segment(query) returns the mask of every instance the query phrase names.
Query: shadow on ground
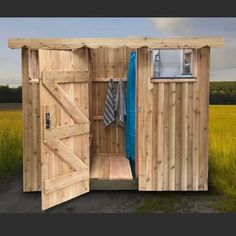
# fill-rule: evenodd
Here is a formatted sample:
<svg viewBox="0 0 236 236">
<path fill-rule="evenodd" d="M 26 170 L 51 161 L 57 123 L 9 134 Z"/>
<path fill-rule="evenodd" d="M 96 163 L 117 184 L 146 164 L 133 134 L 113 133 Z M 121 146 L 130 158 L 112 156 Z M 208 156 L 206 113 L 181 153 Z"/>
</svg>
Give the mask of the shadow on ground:
<svg viewBox="0 0 236 236">
<path fill-rule="evenodd" d="M 40 192 L 30 193 L 22 193 L 22 177 L 20 177 L 9 180 L 1 181 L 0 186 L 0 213 L 134 213 L 146 213 L 150 212 L 161 213 L 165 212 L 172 213 L 212 213 L 217 212 L 215 205 L 220 203 L 221 199 L 219 196 L 204 192 L 201 193 L 197 192 L 149 192 L 127 191 L 93 191 L 43 212 L 41 210 L 41 201 Z"/>
</svg>

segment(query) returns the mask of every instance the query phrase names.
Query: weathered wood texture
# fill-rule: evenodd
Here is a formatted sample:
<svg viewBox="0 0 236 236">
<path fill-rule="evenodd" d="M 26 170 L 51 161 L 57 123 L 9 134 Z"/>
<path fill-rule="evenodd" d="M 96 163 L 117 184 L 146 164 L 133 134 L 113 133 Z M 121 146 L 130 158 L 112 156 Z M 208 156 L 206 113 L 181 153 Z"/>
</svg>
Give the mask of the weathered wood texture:
<svg viewBox="0 0 236 236">
<path fill-rule="evenodd" d="M 8 40 L 8 47 L 13 48 L 18 48 L 27 47 L 33 49 L 65 49 L 69 50 L 76 49 L 86 46 L 92 48 L 97 48 L 106 47 L 110 48 L 127 47 L 135 49 L 142 47 L 157 48 L 177 49 L 182 48 L 200 48 L 208 46 L 209 47 L 223 47 L 224 43 L 224 38 L 209 38 L 205 37 L 201 38 L 180 38 L 182 37 L 174 38 L 133 38 L 128 38 L 68 38 L 53 38 L 37 39 L 17 38 L 13 38 Z"/>
<path fill-rule="evenodd" d="M 42 208 L 45 209 L 66 201 L 89 191 L 89 82 L 90 77 L 89 68 L 88 49 L 83 48 L 75 51 L 43 50 L 39 50 L 39 64 L 41 76 L 40 83 L 41 131 L 41 148 L 42 178 Z M 49 129 L 45 129 L 45 115 L 46 111 L 50 113 L 51 124 Z"/>
<path fill-rule="evenodd" d="M 31 79 L 38 80 L 39 78 L 38 63 L 38 55 L 37 51 L 33 51 L 26 49 L 22 49 L 22 99 L 23 129 L 23 192 L 36 191 L 40 191 L 41 187 L 40 155 L 39 148 L 40 143 L 39 138 L 40 116 L 39 105 L 39 85 L 36 83 L 32 83 Z"/>
<path fill-rule="evenodd" d="M 119 126 L 114 123 L 105 128 L 103 124 L 103 116 L 109 81 L 110 78 L 127 78 L 127 74 L 129 57 L 130 50 L 126 48 L 111 49 L 105 48 L 91 50 L 92 70 L 92 97 L 91 101 L 92 123 L 91 131 L 92 139 L 92 151 L 94 155 L 105 154 L 119 154 L 123 155 L 125 152 L 125 129 Z M 117 82 L 115 82 L 115 87 L 117 87 Z"/>
<path fill-rule="evenodd" d="M 138 49 L 137 86 L 137 92 L 138 96 L 137 101 L 137 129 L 138 133 L 137 142 L 139 190 L 148 191 L 171 191 L 204 190 L 208 190 L 208 104 L 209 96 L 208 92 L 209 86 L 209 48 L 205 47 L 194 52 L 196 56 L 194 73 L 197 79 L 194 83 L 190 81 L 152 83 L 149 67 L 151 58 L 150 50 L 147 48 Z"/>
<path fill-rule="evenodd" d="M 103 155 L 101 156 L 97 155 L 99 156 L 94 156 L 91 161 L 90 170 L 90 177 L 91 179 L 95 179 L 104 180 L 104 179 L 109 180 L 131 180 L 133 179 L 131 169 L 129 162 L 129 160 L 125 157 L 127 156 L 115 155 Z"/>
</svg>

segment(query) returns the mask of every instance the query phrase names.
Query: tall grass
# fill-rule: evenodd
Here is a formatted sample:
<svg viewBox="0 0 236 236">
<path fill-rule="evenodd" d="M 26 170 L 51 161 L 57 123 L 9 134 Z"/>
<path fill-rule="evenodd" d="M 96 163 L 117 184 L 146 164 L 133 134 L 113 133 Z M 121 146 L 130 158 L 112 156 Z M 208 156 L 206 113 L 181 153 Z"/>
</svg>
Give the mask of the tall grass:
<svg viewBox="0 0 236 236">
<path fill-rule="evenodd" d="M 22 168 L 22 125 L 21 118 L 22 116 L 20 111 L 0 111 L 0 177 L 7 177 L 11 175 L 14 175 L 20 172 Z"/>
<path fill-rule="evenodd" d="M 234 195 L 236 198 L 236 106 L 210 106 L 210 116 L 209 139 L 209 156 L 210 172 L 210 176 L 211 184 L 218 190 L 227 194 Z"/>
<path fill-rule="evenodd" d="M 215 190 L 219 192 L 224 194 L 226 198 L 224 199 L 223 206 L 223 210 L 228 211 L 236 211 L 236 105 L 220 105 L 214 106 L 213 104 L 210 108 L 210 114 L 209 141 L 209 170 L 210 186 Z"/>
</svg>

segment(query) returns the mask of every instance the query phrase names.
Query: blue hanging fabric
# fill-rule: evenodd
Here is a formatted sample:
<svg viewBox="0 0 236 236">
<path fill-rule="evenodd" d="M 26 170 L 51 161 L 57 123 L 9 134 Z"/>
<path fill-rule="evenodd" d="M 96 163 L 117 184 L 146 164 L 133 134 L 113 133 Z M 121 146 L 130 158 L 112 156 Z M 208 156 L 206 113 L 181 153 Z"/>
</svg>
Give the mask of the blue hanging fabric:
<svg viewBox="0 0 236 236">
<path fill-rule="evenodd" d="M 135 134 L 136 132 L 135 127 L 136 119 L 135 115 L 136 105 L 136 80 L 135 82 L 136 76 L 136 52 L 134 51 L 130 53 L 130 59 L 128 67 L 128 75 L 126 93 L 126 157 L 130 160 L 135 161 Z"/>
</svg>

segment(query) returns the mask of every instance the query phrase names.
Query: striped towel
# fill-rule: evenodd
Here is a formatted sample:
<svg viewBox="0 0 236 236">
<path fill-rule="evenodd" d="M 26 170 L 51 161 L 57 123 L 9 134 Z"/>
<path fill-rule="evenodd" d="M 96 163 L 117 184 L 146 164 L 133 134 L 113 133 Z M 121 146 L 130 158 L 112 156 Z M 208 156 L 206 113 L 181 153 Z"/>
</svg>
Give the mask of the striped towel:
<svg viewBox="0 0 236 236">
<path fill-rule="evenodd" d="M 126 110 L 125 98 L 124 87 L 122 79 L 120 79 L 118 83 L 116 97 L 115 112 L 116 110 L 116 123 L 121 126 L 124 127 L 125 120 Z"/>
<path fill-rule="evenodd" d="M 103 118 L 104 127 L 106 127 L 115 121 L 115 90 L 114 83 L 112 79 L 110 79 L 108 87 L 108 91 L 105 103 L 104 114 L 104 120 Z"/>
</svg>

